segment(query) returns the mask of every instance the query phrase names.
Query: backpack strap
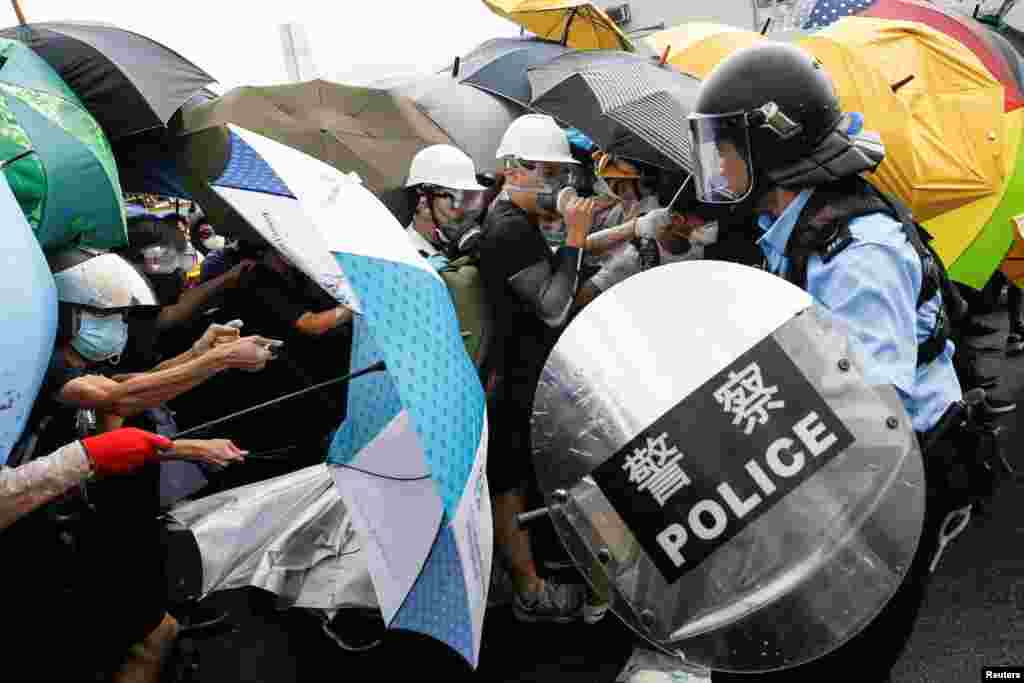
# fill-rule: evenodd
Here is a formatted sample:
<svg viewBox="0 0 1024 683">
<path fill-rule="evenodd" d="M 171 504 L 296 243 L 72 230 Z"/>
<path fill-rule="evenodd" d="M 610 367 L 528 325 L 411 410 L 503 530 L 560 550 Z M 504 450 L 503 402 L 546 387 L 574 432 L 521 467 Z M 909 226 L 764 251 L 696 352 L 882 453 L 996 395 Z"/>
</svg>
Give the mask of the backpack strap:
<svg viewBox="0 0 1024 683">
<path fill-rule="evenodd" d="M 805 290 L 807 286 L 807 267 L 811 255 L 816 254 L 827 264 L 854 241 L 848 225 L 855 219 L 869 214 L 884 213 L 900 223 L 903 233 L 917 255 L 922 267 L 922 282 L 916 303 L 918 310 L 941 291 L 942 300 L 932 335 L 918 346 L 917 366 L 926 365 L 941 355 L 952 333 L 951 310 L 956 320 L 966 311 L 963 301 L 950 280 L 942 262 L 929 243 L 933 238 L 914 218 L 905 205 L 883 193 L 859 176 L 853 176 L 817 189 L 799 217 L 786 247 L 789 264 L 785 279 Z"/>
<path fill-rule="evenodd" d="M 785 250 L 789 263 L 786 279 L 806 291 L 807 281 L 807 267 L 811 255 L 817 254 L 824 263 L 828 263 L 855 241 L 849 227 L 851 221 L 859 217 L 880 212 L 891 214 L 886 205 L 849 179 L 843 180 L 817 188 L 798 218 Z"/>
</svg>

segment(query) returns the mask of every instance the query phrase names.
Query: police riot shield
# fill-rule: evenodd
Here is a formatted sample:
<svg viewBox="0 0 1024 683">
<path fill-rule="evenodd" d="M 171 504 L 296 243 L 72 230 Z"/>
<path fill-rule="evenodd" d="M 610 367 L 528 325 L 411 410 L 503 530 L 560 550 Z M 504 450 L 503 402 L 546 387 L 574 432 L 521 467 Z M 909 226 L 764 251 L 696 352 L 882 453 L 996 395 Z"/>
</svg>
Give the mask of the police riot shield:
<svg viewBox="0 0 1024 683">
<path fill-rule="evenodd" d="M 798 666 L 831 652 L 868 625 L 896 591 L 912 561 L 922 529 L 925 490 L 922 458 L 909 418 L 892 386 L 870 386 L 844 326 L 801 290 L 782 279 L 752 268 L 714 260 L 664 265 L 631 278 L 603 293 L 567 327 L 546 363 L 535 397 L 532 436 L 536 474 L 559 538 L 594 589 L 608 595 L 613 613 L 654 646 L 714 671 L 763 672 Z"/>
</svg>

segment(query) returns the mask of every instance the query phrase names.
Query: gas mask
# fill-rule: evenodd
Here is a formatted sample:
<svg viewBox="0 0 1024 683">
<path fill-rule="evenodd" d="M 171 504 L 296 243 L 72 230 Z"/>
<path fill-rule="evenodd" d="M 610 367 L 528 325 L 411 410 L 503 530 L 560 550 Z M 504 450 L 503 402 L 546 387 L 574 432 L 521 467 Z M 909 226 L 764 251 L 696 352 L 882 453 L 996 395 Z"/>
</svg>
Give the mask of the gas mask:
<svg viewBox="0 0 1024 683">
<path fill-rule="evenodd" d="M 436 233 L 446 252 L 452 252 L 448 255 L 461 255 L 473 252 L 481 236 L 480 218 L 483 212 L 478 210 L 465 214 L 462 220 L 437 226 Z"/>
<path fill-rule="evenodd" d="M 560 167 L 557 173 L 544 175 L 541 164 L 535 162 L 518 160 L 514 162 L 515 167 L 526 171 L 534 182 L 527 186 L 506 184 L 503 192 L 522 192 L 535 194 L 537 207 L 540 211 L 552 214 L 561 214 L 569 200 L 578 196 L 591 194 L 594 188 L 584 180 L 583 174 L 565 166 Z"/>
<path fill-rule="evenodd" d="M 449 258 L 454 258 L 474 251 L 481 235 L 481 220 L 483 213 L 482 201 L 483 197 L 482 192 L 429 187 L 424 189 L 424 196 L 434 225 L 433 234 L 435 243 L 440 246 Z M 444 221 L 434 209 L 434 199 L 447 199 L 452 209 L 463 211 L 462 216 Z"/>
</svg>

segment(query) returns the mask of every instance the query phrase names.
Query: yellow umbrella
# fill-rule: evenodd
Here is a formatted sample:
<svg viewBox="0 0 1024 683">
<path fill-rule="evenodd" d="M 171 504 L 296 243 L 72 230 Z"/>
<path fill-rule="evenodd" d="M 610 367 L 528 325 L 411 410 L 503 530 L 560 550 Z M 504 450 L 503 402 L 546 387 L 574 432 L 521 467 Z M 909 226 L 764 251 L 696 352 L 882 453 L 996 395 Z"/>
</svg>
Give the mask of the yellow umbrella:
<svg viewBox="0 0 1024 683">
<path fill-rule="evenodd" d="M 643 41 L 660 55 L 664 54 L 665 48 L 669 49 L 668 62 L 676 68 L 702 79 L 720 62 L 736 50 L 753 45 L 766 39 L 761 35 L 754 32 L 722 24 L 707 22 L 690 22 L 651 34 Z"/>
<path fill-rule="evenodd" d="M 951 266 L 975 244 L 981 234 L 996 221 L 1006 221 L 1003 209 L 1018 162 L 1017 151 L 1024 140 L 1024 109 L 1002 114 L 997 102 L 998 84 L 964 46 L 919 24 L 850 18 L 843 27 L 800 37 L 797 42 L 824 63 L 835 83 L 845 110 L 864 113 L 868 129 L 879 131 L 886 145 L 887 159 L 870 179 L 879 187 L 908 203 L 936 239 L 932 244 L 945 263 Z M 675 67 L 702 78 L 731 52 L 764 40 L 759 34 L 720 24 L 693 22 L 656 33 L 645 40 L 660 55 L 669 47 L 669 60 Z M 1024 239 L 1020 238 L 1003 267 L 1008 275 L 1024 284 Z M 893 93 L 892 86 L 911 75 L 915 78 Z M 974 128 L 961 121 L 966 116 Z"/>
<path fill-rule="evenodd" d="M 590 2 L 582 2 L 578 0 L 483 0 L 484 4 L 494 13 L 519 25 L 541 38 L 560 42 L 573 49 L 610 49 L 632 51 L 634 46 L 603 10 Z"/>
<path fill-rule="evenodd" d="M 1009 161 L 1005 157 L 1006 132 L 1003 115 L 1003 87 L 972 52 L 957 41 L 920 23 L 848 17 L 797 42 L 817 57 L 832 76 L 844 109 L 864 112 L 867 128 L 879 131 L 888 153 L 876 176 L 879 185 L 906 201 L 922 221 L 985 198 L 1000 194 L 1008 176 Z M 960 236 L 969 243 L 976 234 Z"/>
<path fill-rule="evenodd" d="M 1024 140 L 1024 109 L 1017 109 L 1003 114 L 1005 133 L 1003 152 L 1005 179 L 999 191 L 974 202 L 925 221 L 924 226 L 936 238 L 932 245 L 955 279 L 978 288 L 983 285 L 991 271 L 987 267 L 981 267 L 974 258 L 969 258 L 959 265 L 954 267 L 958 259 L 973 246 L 981 233 L 995 230 L 991 237 L 997 244 L 992 244 L 991 249 L 998 251 L 1000 242 L 1004 248 L 1009 239 L 1005 237 L 1010 228 L 1009 219 L 1015 209 L 1014 198 L 1010 189 L 1021 186 L 1021 160 L 1018 153 Z"/>
</svg>

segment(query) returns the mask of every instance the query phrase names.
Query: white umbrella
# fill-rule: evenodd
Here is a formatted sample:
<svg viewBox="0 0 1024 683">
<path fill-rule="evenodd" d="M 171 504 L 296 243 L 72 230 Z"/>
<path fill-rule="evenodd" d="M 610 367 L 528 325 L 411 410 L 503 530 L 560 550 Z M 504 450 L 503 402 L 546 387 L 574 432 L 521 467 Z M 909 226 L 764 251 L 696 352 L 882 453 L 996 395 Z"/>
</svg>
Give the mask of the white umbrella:
<svg viewBox="0 0 1024 683">
<path fill-rule="evenodd" d="M 465 350 L 450 297 L 442 279 L 412 247 L 391 213 L 357 180 L 303 153 L 246 130 L 231 125 L 231 154 L 223 175 L 211 183 L 212 188 L 276 248 L 341 302 L 356 312 L 351 365 L 358 370 L 384 359 L 388 372 L 364 376 L 350 386 L 348 418 L 336 435 L 329 459 L 337 488 L 365 543 L 366 559 L 387 625 L 427 633 L 449 644 L 475 666 L 478 658 L 492 553 L 490 504 L 485 482 L 486 428 L 483 391 L 475 369 Z"/>
</svg>

